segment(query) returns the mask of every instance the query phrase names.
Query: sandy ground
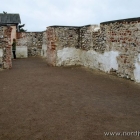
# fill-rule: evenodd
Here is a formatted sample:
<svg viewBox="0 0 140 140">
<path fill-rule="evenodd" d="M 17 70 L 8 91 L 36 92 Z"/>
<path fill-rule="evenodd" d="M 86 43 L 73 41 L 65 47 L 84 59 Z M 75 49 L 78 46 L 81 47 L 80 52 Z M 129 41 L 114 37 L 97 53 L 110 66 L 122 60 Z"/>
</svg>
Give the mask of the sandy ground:
<svg viewBox="0 0 140 140">
<path fill-rule="evenodd" d="M 105 136 L 103 132 L 133 132 L 140 131 L 140 85 L 136 84 L 133 82 L 100 72 L 88 70 L 84 68 L 76 67 L 54 67 L 48 66 L 44 59 L 38 58 L 30 58 L 26 59 L 18 59 L 13 62 L 13 68 L 10 70 L 6 70 L 0 71 L 0 140 L 139 140 L 140 137 L 134 136 Z"/>
</svg>

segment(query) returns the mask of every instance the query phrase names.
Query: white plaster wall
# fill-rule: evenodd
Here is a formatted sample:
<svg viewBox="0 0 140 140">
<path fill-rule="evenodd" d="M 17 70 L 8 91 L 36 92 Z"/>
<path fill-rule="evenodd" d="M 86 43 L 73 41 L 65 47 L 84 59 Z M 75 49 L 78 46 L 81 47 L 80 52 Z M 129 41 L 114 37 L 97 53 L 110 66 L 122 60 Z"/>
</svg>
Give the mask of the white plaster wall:
<svg viewBox="0 0 140 140">
<path fill-rule="evenodd" d="M 4 56 L 3 55 L 3 51 L 4 50 L 0 49 L 0 57 Z"/>
<path fill-rule="evenodd" d="M 65 66 L 74 65 L 82 65 L 86 67 L 92 68 L 93 69 L 97 69 L 101 70 L 105 72 L 110 72 L 110 71 L 112 68 L 116 70 L 118 70 L 117 56 L 119 55 L 119 52 L 115 51 L 106 52 L 102 54 L 99 53 L 93 50 L 85 51 L 80 49 L 72 48 L 63 48 L 62 50 L 58 50 L 57 53 L 56 67 L 57 66 L 61 66 L 61 65 Z"/>
<path fill-rule="evenodd" d="M 90 50 L 88 51 L 83 51 L 81 54 L 81 59 L 82 63 L 85 67 L 94 68 L 92 69 L 97 69 L 101 70 L 105 72 L 110 72 L 110 71 L 112 68 L 116 70 L 118 70 L 117 57 L 119 54 L 119 52 L 115 51 L 106 52 L 102 54 L 99 53 L 94 51 L 95 50 Z"/>
<path fill-rule="evenodd" d="M 0 49 L 0 64 L 2 64 L 3 51 L 4 50 Z"/>
<path fill-rule="evenodd" d="M 138 59 L 135 64 L 134 75 L 135 81 L 139 83 L 140 83 L 140 53 L 138 56 Z"/>
<path fill-rule="evenodd" d="M 45 44 L 42 45 L 41 56 L 45 58 L 47 57 L 47 45 Z"/>
<path fill-rule="evenodd" d="M 56 66 L 64 66 L 77 65 L 81 65 L 80 54 L 81 50 L 79 49 L 74 48 L 70 47 L 71 48 L 66 47 L 68 48 L 64 48 L 61 50 L 57 50 L 57 51 Z"/>
<path fill-rule="evenodd" d="M 28 51 L 27 46 L 16 46 L 16 57 L 19 58 L 27 58 L 28 56 Z"/>
</svg>

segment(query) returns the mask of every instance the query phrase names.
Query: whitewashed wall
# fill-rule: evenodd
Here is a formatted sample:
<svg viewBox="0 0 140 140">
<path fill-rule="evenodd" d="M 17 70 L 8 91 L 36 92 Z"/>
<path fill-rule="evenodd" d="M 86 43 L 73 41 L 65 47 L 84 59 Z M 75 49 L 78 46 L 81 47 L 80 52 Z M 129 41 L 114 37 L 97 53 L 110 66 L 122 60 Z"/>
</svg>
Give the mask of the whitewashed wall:
<svg viewBox="0 0 140 140">
<path fill-rule="evenodd" d="M 106 72 L 110 72 L 111 69 L 118 70 L 117 57 L 119 54 L 119 52 L 115 51 L 111 51 L 101 54 L 93 50 L 86 51 L 79 49 L 74 48 L 70 48 L 66 47 L 68 48 L 64 48 L 61 50 L 57 50 L 57 55 L 56 66 L 61 66 L 78 65 L 82 65 L 89 68 L 102 70 L 102 71 Z"/>
<path fill-rule="evenodd" d="M 116 51 L 113 51 L 105 52 L 102 54 L 99 53 L 93 50 L 88 50 L 90 51 L 82 51 L 81 56 L 81 61 L 83 66 L 88 67 L 94 69 L 98 69 L 109 73 L 111 69 L 118 70 L 117 57 L 120 54 Z"/>
<path fill-rule="evenodd" d="M 71 47 L 72 48 L 66 47 L 68 48 L 64 48 L 61 50 L 57 50 L 56 67 L 57 66 L 62 66 L 77 65 L 81 65 L 81 61 L 80 56 L 81 51 L 82 50 L 78 49 Z"/>
<path fill-rule="evenodd" d="M 134 75 L 135 81 L 140 83 L 140 55 L 139 53 L 138 58 L 136 61 L 135 66 Z"/>
<path fill-rule="evenodd" d="M 16 49 L 16 54 L 17 58 L 27 58 L 28 56 L 28 51 L 27 46 L 17 46 Z"/>
<path fill-rule="evenodd" d="M 47 45 L 45 44 L 42 45 L 41 56 L 45 58 L 47 57 Z"/>
<path fill-rule="evenodd" d="M 101 23 L 100 26 L 94 25 L 90 25 L 79 27 L 69 27 L 61 26 L 63 27 L 53 26 L 49 27 L 47 31 L 47 45 L 49 46 L 47 52 L 47 59 L 49 63 L 55 66 L 82 65 L 89 68 L 96 69 L 103 71 L 108 73 L 113 72 L 120 77 L 125 78 L 136 81 L 136 82 L 140 82 L 140 35 L 139 37 L 140 31 L 140 19 L 132 22 L 128 19 L 129 22 L 124 21 Z"/>
<path fill-rule="evenodd" d="M 2 63 L 3 51 L 3 49 L 0 49 L 0 66 Z"/>
</svg>

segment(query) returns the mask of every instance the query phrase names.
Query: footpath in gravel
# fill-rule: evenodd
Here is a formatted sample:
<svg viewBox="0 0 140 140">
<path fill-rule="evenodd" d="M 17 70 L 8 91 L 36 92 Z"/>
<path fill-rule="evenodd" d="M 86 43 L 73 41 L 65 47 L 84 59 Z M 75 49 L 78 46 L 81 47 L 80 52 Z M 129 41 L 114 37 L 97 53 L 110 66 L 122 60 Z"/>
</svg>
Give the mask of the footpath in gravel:
<svg viewBox="0 0 140 140">
<path fill-rule="evenodd" d="M 45 60 L 41 58 L 34 58 L 20 59 L 13 61 L 13 68 L 10 70 L 6 70 L 0 71 L 0 140 L 140 140 L 140 85 L 128 80 L 119 78 L 118 77 L 80 67 L 56 67 L 48 66 Z M 104 132 L 115 132 L 114 136 L 106 136 Z M 116 133 L 122 136 L 115 136 Z M 139 131 L 139 137 L 137 136 Z"/>
</svg>

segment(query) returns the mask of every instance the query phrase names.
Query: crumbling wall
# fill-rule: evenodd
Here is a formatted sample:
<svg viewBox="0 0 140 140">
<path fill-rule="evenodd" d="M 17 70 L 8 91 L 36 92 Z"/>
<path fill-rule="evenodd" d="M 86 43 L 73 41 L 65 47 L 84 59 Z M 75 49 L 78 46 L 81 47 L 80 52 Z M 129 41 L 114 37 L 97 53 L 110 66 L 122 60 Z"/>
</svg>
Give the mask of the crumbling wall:
<svg viewBox="0 0 140 140">
<path fill-rule="evenodd" d="M 98 25 L 89 25 L 80 27 L 60 26 L 56 26 L 48 27 L 47 32 L 47 40 L 48 44 L 47 57 L 49 63 L 53 65 L 59 66 L 64 65 L 62 66 L 71 65 L 83 65 L 87 67 L 100 69 L 101 70 L 106 71 L 110 71 L 110 69 L 116 67 L 116 55 L 114 52 L 110 52 L 103 54 L 102 54 L 105 50 L 105 46 L 103 46 L 104 40 L 104 34 L 100 32 L 100 29 Z M 94 39 L 95 35 L 97 35 L 96 38 L 95 37 Z M 112 59 L 112 61 L 109 60 Z M 115 64 L 112 63 L 115 62 Z"/>
<path fill-rule="evenodd" d="M 3 68 L 3 49 L 5 45 L 4 38 L 4 29 L 3 28 L 5 27 L 0 26 L 0 68 Z"/>
<path fill-rule="evenodd" d="M 126 78 L 140 82 L 140 59 L 139 61 L 140 53 L 140 23 L 139 19 L 135 19 L 134 21 L 125 19 L 127 20 L 122 20 L 113 22 L 109 22 L 101 23 L 100 26 L 100 30 L 93 30 L 92 37 L 93 47 L 86 47 L 85 50 L 88 50 L 81 53 L 81 59 L 83 63 L 84 66 L 92 68 L 96 68 L 103 71 L 108 72 L 115 73 L 120 77 Z"/>
<path fill-rule="evenodd" d="M 11 34 L 12 28 L 9 26 L 0 26 L 0 67 L 3 68 L 8 69 L 12 67 L 12 63 L 11 59 L 12 55 L 11 50 Z"/>
<path fill-rule="evenodd" d="M 118 67 L 117 66 L 116 57 L 118 54 L 117 52 L 109 51 L 107 51 L 107 47 L 105 45 L 105 41 L 106 37 L 104 36 L 107 35 L 100 30 L 100 26 L 96 25 L 89 25 L 87 26 L 80 27 L 80 39 L 81 45 L 80 50 L 81 50 L 79 55 L 80 55 L 81 64 L 86 67 L 94 69 L 98 69 L 106 72 L 110 72 L 110 69 Z"/>
<path fill-rule="evenodd" d="M 85 26 L 79 28 L 80 32 L 80 41 L 79 39 L 80 44 L 80 48 L 84 50 L 89 50 L 93 47 L 92 36 L 92 32 L 93 26 L 89 25 Z"/>
<path fill-rule="evenodd" d="M 139 81 L 140 83 L 140 78 L 138 73 L 140 73 L 140 62 L 139 58 L 140 54 L 140 19 L 135 19 L 134 21 L 132 20 L 121 21 L 110 23 L 105 23 L 101 24 L 101 28 L 105 31 L 102 33 L 105 33 L 106 39 L 104 46 L 106 46 L 108 50 L 111 50 L 119 52 L 119 54 L 117 58 L 118 68 L 116 72 L 118 75 L 118 76 L 126 78 L 133 80 Z"/>
<path fill-rule="evenodd" d="M 47 54 L 46 52 L 47 58 L 47 62 L 52 65 L 55 66 L 56 66 L 56 47 L 57 43 L 56 45 L 57 37 L 56 39 L 55 29 L 51 27 L 48 27 L 47 30 Z"/>
<path fill-rule="evenodd" d="M 28 50 L 28 56 L 41 56 L 42 44 L 43 40 L 42 42 L 43 36 L 43 32 L 21 32 L 17 33 L 17 46 L 27 46 Z"/>
<path fill-rule="evenodd" d="M 79 35 L 79 27 L 63 26 L 52 26 L 47 28 L 47 61 L 51 64 L 55 66 L 68 65 L 79 65 L 80 63 L 79 53 L 78 53 L 76 48 L 79 48 L 79 41 L 78 41 L 80 36 Z"/>
<path fill-rule="evenodd" d="M 68 65 L 82 65 L 94 69 L 98 69 L 110 73 L 114 73 L 121 77 L 127 78 L 135 81 L 140 82 L 140 19 L 139 18 L 135 19 L 130 19 L 114 21 L 101 23 L 100 26 L 96 25 L 91 25 L 80 27 L 68 27 L 56 26 L 48 27 L 47 32 L 47 59 L 49 63 L 55 66 Z"/>
</svg>

